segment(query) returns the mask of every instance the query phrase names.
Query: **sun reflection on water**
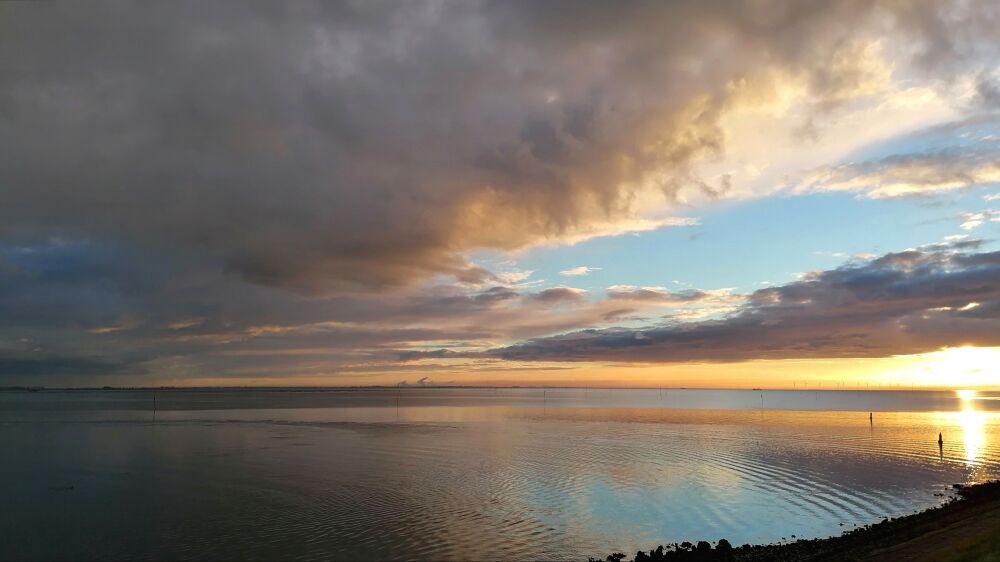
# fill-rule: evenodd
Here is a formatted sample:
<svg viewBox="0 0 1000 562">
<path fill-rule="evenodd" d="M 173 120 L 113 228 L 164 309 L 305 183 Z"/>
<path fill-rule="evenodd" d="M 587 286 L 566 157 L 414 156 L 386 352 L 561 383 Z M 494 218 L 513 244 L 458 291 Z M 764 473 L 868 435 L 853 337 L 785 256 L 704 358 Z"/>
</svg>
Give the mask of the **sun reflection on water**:
<svg viewBox="0 0 1000 562">
<path fill-rule="evenodd" d="M 961 411 L 956 413 L 957 420 L 962 429 L 966 464 L 976 464 L 986 439 L 986 413 L 976 409 L 976 400 L 977 394 L 975 390 L 960 390 L 956 392 L 961 402 Z"/>
</svg>

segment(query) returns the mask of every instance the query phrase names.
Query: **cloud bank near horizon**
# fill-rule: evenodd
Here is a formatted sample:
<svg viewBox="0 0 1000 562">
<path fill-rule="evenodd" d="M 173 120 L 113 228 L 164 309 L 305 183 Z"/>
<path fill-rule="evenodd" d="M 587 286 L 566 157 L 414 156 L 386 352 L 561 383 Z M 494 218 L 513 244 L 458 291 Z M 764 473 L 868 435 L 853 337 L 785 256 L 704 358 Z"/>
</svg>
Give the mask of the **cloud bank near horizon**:
<svg viewBox="0 0 1000 562">
<path fill-rule="evenodd" d="M 765 288 L 743 296 L 743 304 L 723 318 L 677 323 L 669 322 L 650 327 L 590 329 L 534 339 L 509 346 L 474 353 L 430 352 L 440 357 L 487 357 L 513 361 L 612 361 L 626 363 L 726 362 L 756 359 L 869 358 L 922 353 L 952 346 L 1000 346 L 1000 252 L 970 253 L 962 251 L 977 247 L 980 241 L 968 240 L 886 254 L 864 263 L 852 262 L 833 270 L 808 273 L 798 282 Z M 663 295 L 646 288 L 631 293 L 640 299 L 703 299 L 705 292 Z M 420 354 L 410 354 L 407 359 L 421 358 Z"/>
</svg>

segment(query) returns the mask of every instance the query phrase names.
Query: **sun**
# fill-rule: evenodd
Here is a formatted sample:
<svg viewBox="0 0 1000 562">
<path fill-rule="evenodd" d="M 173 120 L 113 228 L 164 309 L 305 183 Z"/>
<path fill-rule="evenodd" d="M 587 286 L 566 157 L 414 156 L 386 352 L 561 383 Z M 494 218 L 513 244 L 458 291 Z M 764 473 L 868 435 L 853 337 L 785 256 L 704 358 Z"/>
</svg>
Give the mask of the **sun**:
<svg viewBox="0 0 1000 562">
<path fill-rule="evenodd" d="M 966 389 L 956 390 L 956 393 L 961 400 L 966 401 L 974 399 L 978 393 L 974 390 Z"/>
<path fill-rule="evenodd" d="M 943 387 L 957 389 L 980 389 L 1000 386 L 1000 347 L 989 347 L 962 346 L 941 349 L 937 351 L 898 357 L 906 366 L 885 373 L 886 378 L 905 384 L 910 384 L 922 387 Z"/>
<path fill-rule="evenodd" d="M 939 353 L 941 358 L 947 361 L 948 365 L 957 369 L 966 370 L 979 369 L 991 364 L 990 362 L 996 359 L 999 352 L 997 348 L 967 346 L 948 348 L 942 349 Z"/>
</svg>

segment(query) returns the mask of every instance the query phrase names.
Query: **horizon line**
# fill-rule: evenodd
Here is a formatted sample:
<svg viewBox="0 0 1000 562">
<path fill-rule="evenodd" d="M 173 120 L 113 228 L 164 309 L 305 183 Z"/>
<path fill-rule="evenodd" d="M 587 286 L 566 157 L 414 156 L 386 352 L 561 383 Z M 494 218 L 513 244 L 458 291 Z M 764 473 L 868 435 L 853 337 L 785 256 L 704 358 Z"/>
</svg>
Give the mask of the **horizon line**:
<svg viewBox="0 0 1000 562">
<path fill-rule="evenodd" d="M 752 387 L 676 386 L 615 386 L 593 385 L 453 385 L 443 384 L 429 385 L 407 384 L 388 384 L 384 385 L 203 385 L 182 386 L 176 385 L 146 386 L 60 386 L 56 387 L 17 385 L 0 386 L 0 392 L 25 391 L 140 391 L 173 390 L 181 391 L 204 390 L 285 390 L 289 391 L 306 390 L 374 390 L 397 389 L 536 389 L 595 390 L 701 390 L 762 392 L 771 391 L 813 392 L 952 392 L 962 390 L 982 390 L 991 391 L 1000 390 L 996 385 L 972 388 L 961 386 L 950 387 L 906 386 L 901 385 L 888 387 L 865 388 L 855 387 L 791 387 Z"/>
</svg>

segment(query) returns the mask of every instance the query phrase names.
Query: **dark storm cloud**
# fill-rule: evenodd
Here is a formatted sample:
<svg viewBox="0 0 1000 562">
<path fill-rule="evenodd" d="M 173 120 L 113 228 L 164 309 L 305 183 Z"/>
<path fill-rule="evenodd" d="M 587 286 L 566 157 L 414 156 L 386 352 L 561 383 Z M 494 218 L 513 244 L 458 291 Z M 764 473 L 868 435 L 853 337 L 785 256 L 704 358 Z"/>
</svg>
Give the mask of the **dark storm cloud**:
<svg viewBox="0 0 1000 562">
<path fill-rule="evenodd" d="M 966 345 L 996 346 L 1000 344 L 1000 252 L 965 254 L 940 249 L 935 251 L 913 250 L 888 254 L 868 262 L 806 275 L 802 280 L 782 286 L 762 289 L 747 295 L 747 303 L 731 316 L 721 319 L 638 329 L 594 329 L 535 339 L 480 354 L 507 360 L 666 362 L 798 358 L 874 357 L 925 352 L 947 346 Z"/>
<path fill-rule="evenodd" d="M 693 156 L 721 149 L 724 134 L 716 120 L 732 100 L 732 82 L 773 67 L 808 76 L 813 98 L 840 99 L 852 89 L 854 68 L 840 47 L 861 33 L 874 34 L 896 28 L 928 34 L 927 43 L 950 61 L 961 54 L 948 34 L 975 15 L 968 29 L 984 28 L 995 10 L 963 10 L 933 2 L 905 4 L 854 1 L 816 2 L 608 2 L 508 2 L 339 2 L 335 3 L 175 2 L 141 5 L 120 2 L 4 4 L 0 32 L 0 179 L 6 191 L 0 214 L 3 232 L 46 237 L 55 232 L 96 240 L 127 238 L 151 250 L 200 259 L 253 283 L 314 291 L 390 287 L 441 272 L 471 283 L 489 279 L 489 273 L 465 261 L 461 252 L 476 247 L 510 248 L 575 235 L 630 216 L 634 186 L 652 173 L 668 192 L 691 178 L 685 166 Z"/>
</svg>

